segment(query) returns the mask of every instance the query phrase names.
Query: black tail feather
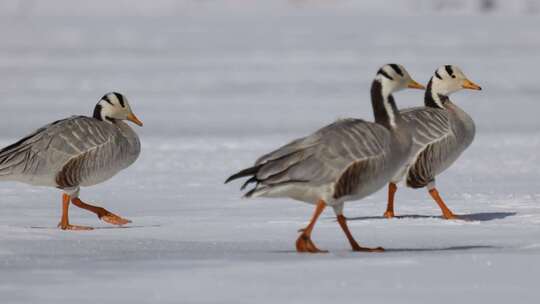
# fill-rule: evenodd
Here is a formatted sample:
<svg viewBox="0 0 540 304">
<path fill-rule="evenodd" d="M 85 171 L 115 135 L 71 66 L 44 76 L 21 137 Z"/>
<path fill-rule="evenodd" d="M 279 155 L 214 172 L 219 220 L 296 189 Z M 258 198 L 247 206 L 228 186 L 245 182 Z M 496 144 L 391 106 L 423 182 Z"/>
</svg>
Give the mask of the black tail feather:
<svg viewBox="0 0 540 304">
<path fill-rule="evenodd" d="M 258 182 L 257 178 L 254 176 L 249 179 L 241 186 L 240 190 L 242 191 L 251 183 L 253 183 Z"/>
<path fill-rule="evenodd" d="M 230 176 L 225 182 L 225 184 L 231 181 L 239 178 L 248 176 L 253 175 L 255 175 L 262 166 L 263 165 L 259 165 L 255 166 L 242 170 L 239 172 Z"/>
</svg>

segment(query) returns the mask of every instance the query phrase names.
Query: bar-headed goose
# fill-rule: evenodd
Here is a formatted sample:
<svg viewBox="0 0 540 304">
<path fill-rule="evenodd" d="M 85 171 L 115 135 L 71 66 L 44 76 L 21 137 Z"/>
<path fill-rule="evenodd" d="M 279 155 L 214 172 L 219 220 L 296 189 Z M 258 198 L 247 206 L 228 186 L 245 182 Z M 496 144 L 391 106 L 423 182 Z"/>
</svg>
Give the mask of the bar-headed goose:
<svg viewBox="0 0 540 304">
<path fill-rule="evenodd" d="M 70 225 L 68 217 L 68 208 L 70 202 L 79 207 L 93 212 L 101 219 L 111 224 L 122 225 L 131 222 L 102 208 L 85 203 L 79 199 L 79 190 L 81 186 L 91 186 L 106 181 L 120 171 L 133 163 L 137 158 L 140 152 L 140 144 L 138 136 L 123 120 L 128 120 L 142 127 L 142 122 L 134 115 L 126 98 L 121 94 L 113 92 L 104 95 L 95 107 L 93 117 L 81 116 L 74 116 L 54 122 L 43 127 L 13 144 L 0 150 L 0 180 L 9 181 L 18 181 L 33 185 L 55 187 L 63 191 L 63 204 L 61 221 L 58 225 L 61 229 L 78 230 L 86 230 L 92 227 Z"/>
<path fill-rule="evenodd" d="M 413 150 L 410 158 L 400 173 L 392 179 L 389 185 L 387 210 L 384 214 L 385 217 L 390 218 L 394 217 L 394 196 L 397 189 L 397 183 L 405 177 L 407 186 L 414 188 L 427 187 L 431 196 L 439 206 L 445 219 L 452 219 L 457 218 L 442 200 L 435 186 L 435 177 L 450 166 L 472 142 L 475 134 L 475 126 L 471 117 L 449 100 L 449 94 L 464 89 L 481 90 L 481 87 L 469 80 L 458 67 L 451 65 L 445 65 L 436 70 L 429 82 L 425 94 L 425 107 L 421 107 L 402 110 L 401 114 L 404 120 L 410 122 L 413 134 Z"/>
<path fill-rule="evenodd" d="M 382 251 L 382 248 L 367 248 L 359 246 L 349 231 L 345 218 L 342 213 L 345 201 L 358 200 L 380 189 L 395 175 L 405 162 L 412 146 L 412 138 L 407 126 L 398 112 L 392 93 L 408 87 L 421 89 L 425 88 L 412 79 L 407 71 L 401 65 L 389 64 L 379 69 L 371 86 L 371 97 L 375 123 L 357 119 L 343 119 L 327 126 L 306 137 L 298 139 L 258 159 L 254 166 L 243 170 L 229 177 L 226 182 L 243 177 L 250 177 L 243 186 L 242 190 L 250 183 L 255 183 L 255 187 L 245 194 L 246 197 L 286 197 L 317 205 L 310 223 L 302 231 L 296 242 L 297 252 L 322 252 L 314 244 L 311 239 L 312 230 L 319 216 L 326 206 L 331 206 L 337 216 L 337 220 L 347 237 L 354 251 Z"/>
</svg>

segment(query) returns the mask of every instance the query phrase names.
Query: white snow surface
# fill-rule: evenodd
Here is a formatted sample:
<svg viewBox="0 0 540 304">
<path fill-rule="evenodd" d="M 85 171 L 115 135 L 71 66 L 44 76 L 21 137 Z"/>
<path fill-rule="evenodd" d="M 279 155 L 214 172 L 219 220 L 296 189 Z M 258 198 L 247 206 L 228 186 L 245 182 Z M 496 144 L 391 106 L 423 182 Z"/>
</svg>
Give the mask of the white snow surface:
<svg viewBox="0 0 540 304">
<path fill-rule="evenodd" d="M 104 184 L 83 189 L 80 196 L 134 221 L 124 228 L 111 227 L 85 211 L 71 206 L 71 223 L 97 227 L 90 232 L 67 232 L 56 229 L 61 207 L 59 190 L 6 182 L 0 185 L 0 303 L 249 303 L 537 303 L 538 278 L 540 274 L 540 119 L 540 77 L 540 19 L 533 15 L 425 13 L 411 15 L 411 5 L 425 1 L 409 1 L 387 15 L 379 4 L 371 11 L 351 1 L 337 1 L 347 9 L 333 9 L 314 1 L 296 1 L 303 5 L 280 3 L 278 9 L 246 11 L 231 9 L 235 1 L 211 10 L 198 11 L 196 2 L 191 3 L 189 12 L 148 13 L 139 16 L 94 5 L 86 16 L 79 9 L 73 17 L 59 2 L 48 8 L 45 1 L 35 1 L 37 8 L 20 15 L 10 1 L 2 1 L 3 17 L 0 21 L 0 98 L 0 143 L 3 147 L 47 122 L 74 114 L 91 114 L 97 99 L 112 89 L 127 94 L 133 109 L 146 125 L 138 129 L 142 143 L 142 157 L 132 166 Z M 330 253 L 316 255 L 298 254 L 293 250 L 298 228 L 305 226 L 313 211 L 313 206 L 285 199 L 240 199 L 239 182 L 223 185 L 227 176 L 253 163 L 257 157 L 297 137 L 304 136 L 340 117 L 372 118 L 368 89 L 377 68 L 388 61 L 402 63 L 416 80 L 426 82 L 437 67 L 446 63 L 459 65 L 470 78 L 484 87 L 482 92 L 460 92 L 451 97 L 477 121 L 477 138 L 460 159 L 436 181 L 439 189 L 449 208 L 466 219 L 446 221 L 425 190 L 399 189 L 395 212 L 402 217 L 390 220 L 381 218 L 387 203 L 384 189 L 361 201 L 347 203 L 345 210 L 353 234 L 362 245 L 386 247 L 386 253 L 352 253 L 330 209 L 324 213 L 314 229 L 313 242 Z M 406 91 L 395 95 L 399 107 L 408 107 L 422 104 L 422 92 Z"/>
</svg>

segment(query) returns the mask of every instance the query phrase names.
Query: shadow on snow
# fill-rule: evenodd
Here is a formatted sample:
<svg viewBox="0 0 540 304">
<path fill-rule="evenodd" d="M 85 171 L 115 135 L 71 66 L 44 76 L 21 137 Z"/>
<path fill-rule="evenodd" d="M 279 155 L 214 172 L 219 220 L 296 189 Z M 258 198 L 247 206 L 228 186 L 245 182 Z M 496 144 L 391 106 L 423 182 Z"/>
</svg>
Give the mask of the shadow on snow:
<svg viewBox="0 0 540 304">
<path fill-rule="evenodd" d="M 483 245 L 464 245 L 460 246 L 457 246 L 433 248 L 385 248 L 384 252 L 379 253 L 359 252 L 355 252 L 350 250 L 347 252 L 353 253 L 357 253 L 373 255 L 378 255 L 387 253 L 400 252 L 434 252 L 457 251 L 463 251 L 479 249 L 497 249 L 504 248 L 499 246 Z M 287 254 L 297 253 L 296 250 L 276 250 L 270 252 L 279 253 L 289 253 Z M 330 251 L 330 254 L 335 253 L 342 253 L 342 250 L 338 250 L 334 251 Z M 298 253 L 302 255 L 307 253 Z"/>
<path fill-rule="evenodd" d="M 428 252 L 449 251 L 461 251 L 479 249 L 494 249 L 503 248 L 498 246 L 484 245 L 464 245 L 462 246 L 455 246 L 440 248 L 391 248 L 385 249 L 385 252 Z"/>
<path fill-rule="evenodd" d="M 516 212 L 484 212 L 480 213 L 475 213 L 458 215 L 458 220 L 471 221 L 490 221 L 492 220 L 503 219 L 507 217 L 513 216 L 517 214 Z M 409 215 L 401 215 L 393 217 L 399 219 L 443 219 L 443 216 L 433 216 L 425 215 L 411 214 Z M 350 221 L 363 220 L 386 219 L 384 216 L 366 216 L 364 217 L 348 217 L 347 220 Z"/>
</svg>

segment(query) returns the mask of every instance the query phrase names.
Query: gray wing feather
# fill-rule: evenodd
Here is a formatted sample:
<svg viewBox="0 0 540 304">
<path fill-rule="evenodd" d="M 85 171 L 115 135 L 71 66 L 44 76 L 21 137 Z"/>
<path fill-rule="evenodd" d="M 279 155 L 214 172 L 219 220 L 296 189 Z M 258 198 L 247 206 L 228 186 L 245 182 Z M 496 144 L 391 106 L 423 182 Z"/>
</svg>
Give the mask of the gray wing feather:
<svg viewBox="0 0 540 304">
<path fill-rule="evenodd" d="M 447 112 L 443 110 L 427 108 L 415 108 L 402 112 L 402 117 L 411 123 L 414 130 L 413 148 L 414 154 L 413 158 L 410 162 L 407 174 L 407 185 L 414 188 L 419 188 L 424 187 L 434 180 L 436 175 L 446 168 L 454 160 L 452 159 L 459 147 L 455 132 L 452 128 Z"/>
<path fill-rule="evenodd" d="M 309 148 L 317 144 L 318 138 L 315 136 L 306 137 L 294 140 L 287 144 L 274 151 L 260 157 L 255 163 L 256 166 L 262 164 L 288 156 L 288 155 L 297 153 L 301 151 Z"/>
<path fill-rule="evenodd" d="M 69 177 L 64 177 L 62 187 L 77 186 L 73 183 L 80 182 L 82 175 L 87 175 L 97 169 L 110 165 L 111 156 L 114 156 L 112 146 L 117 137 L 114 129 L 103 123 L 89 117 L 79 116 L 74 116 L 45 126 L 14 144 L 0 151 L 0 175 L 17 175 L 19 180 L 31 182 L 35 179 L 41 179 L 49 177 L 56 179 L 53 175 L 61 172 L 67 164 L 71 163 Z M 76 162 L 77 172 L 74 171 Z"/>
<path fill-rule="evenodd" d="M 256 163 L 261 166 L 255 176 L 261 187 L 268 187 L 274 185 L 280 185 L 290 182 L 306 182 L 314 186 L 337 181 L 352 164 L 371 163 L 376 163 L 382 160 L 389 145 L 389 133 L 385 128 L 376 124 L 356 119 L 343 119 L 323 128 L 310 136 L 296 140 L 273 152 L 262 157 Z M 362 164 L 356 167 L 361 168 Z"/>
</svg>

